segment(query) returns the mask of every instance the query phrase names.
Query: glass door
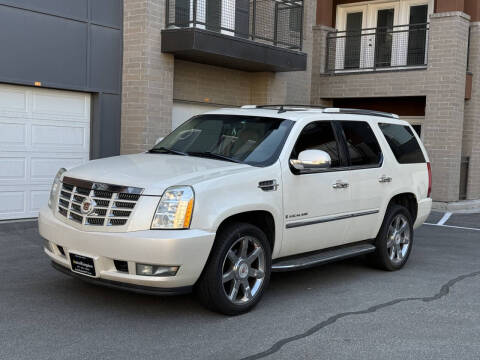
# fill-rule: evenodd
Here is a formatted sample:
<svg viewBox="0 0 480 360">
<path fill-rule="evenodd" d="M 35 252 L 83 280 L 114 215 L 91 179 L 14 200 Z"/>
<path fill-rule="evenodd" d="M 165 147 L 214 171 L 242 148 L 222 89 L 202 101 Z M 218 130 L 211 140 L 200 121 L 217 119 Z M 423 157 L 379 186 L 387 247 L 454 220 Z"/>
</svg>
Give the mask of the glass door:
<svg viewBox="0 0 480 360">
<path fill-rule="evenodd" d="M 336 54 L 336 69 L 349 70 L 372 70 L 379 67 L 387 67 L 392 66 L 393 52 L 393 34 L 394 26 L 398 24 L 399 2 L 389 2 L 387 3 L 378 3 L 353 6 L 347 5 L 338 7 L 337 16 L 337 25 L 342 34 L 337 41 Z"/>
<path fill-rule="evenodd" d="M 352 12 L 347 14 L 346 19 L 346 31 L 345 46 L 344 65 L 344 69 L 356 69 L 360 68 L 361 63 L 362 49 L 362 38 L 363 18 L 364 12 Z"/>
<path fill-rule="evenodd" d="M 374 62 L 376 68 L 383 67 L 390 67 L 392 59 L 393 30 L 395 11 L 394 7 L 389 9 L 384 9 L 378 10 L 377 15 L 376 35 L 375 40 L 375 57 Z"/>
<path fill-rule="evenodd" d="M 427 26 L 426 24 L 428 20 L 428 4 L 418 5 L 410 6 L 409 23 L 409 31 L 407 55 L 407 66 L 426 65 L 427 37 Z"/>
<path fill-rule="evenodd" d="M 368 69 L 382 68 L 392 66 L 394 55 L 394 26 L 398 25 L 399 7 L 399 2 L 394 2 L 390 3 L 385 3 L 368 5 L 369 10 L 368 13 L 369 18 L 367 22 L 369 30 L 367 30 L 368 35 L 366 38 L 367 45 L 365 48 L 365 64 Z"/>
<path fill-rule="evenodd" d="M 337 23 L 339 31 L 339 35 L 336 41 L 336 48 L 335 52 L 336 56 L 335 64 L 335 68 L 343 71 L 348 70 L 353 71 L 361 69 L 364 67 L 364 48 L 365 44 L 363 34 L 363 30 L 366 26 L 368 5 L 361 5 L 359 6 L 355 6 L 339 7 Z"/>
</svg>

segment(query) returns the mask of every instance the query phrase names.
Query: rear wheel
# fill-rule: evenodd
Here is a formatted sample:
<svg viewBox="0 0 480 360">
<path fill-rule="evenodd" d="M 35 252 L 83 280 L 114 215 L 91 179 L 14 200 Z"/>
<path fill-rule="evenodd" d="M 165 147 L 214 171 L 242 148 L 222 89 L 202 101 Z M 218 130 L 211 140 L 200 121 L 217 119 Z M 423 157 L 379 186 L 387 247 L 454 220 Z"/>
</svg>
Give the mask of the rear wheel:
<svg viewBox="0 0 480 360">
<path fill-rule="evenodd" d="M 207 307 L 215 311 L 230 315 L 236 315 L 249 311 L 258 303 L 269 281 L 271 262 L 271 249 L 265 234 L 258 227 L 244 223 L 237 223 L 224 228 L 217 236 L 209 261 L 196 286 L 197 293 L 201 302 Z"/>
<path fill-rule="evenodd" d="M 407 261 L 411 251 L 413 243 L 413 223 L 412 218 L 408 210 L 404 207 L 399 205 L 393 204 L 387 210 L 384 221 L 375 242 L 376 250 L 370 257 L 374 264 L 379 268 L 390 271 L 394 271 L 403 267 Z"/>
</svg>

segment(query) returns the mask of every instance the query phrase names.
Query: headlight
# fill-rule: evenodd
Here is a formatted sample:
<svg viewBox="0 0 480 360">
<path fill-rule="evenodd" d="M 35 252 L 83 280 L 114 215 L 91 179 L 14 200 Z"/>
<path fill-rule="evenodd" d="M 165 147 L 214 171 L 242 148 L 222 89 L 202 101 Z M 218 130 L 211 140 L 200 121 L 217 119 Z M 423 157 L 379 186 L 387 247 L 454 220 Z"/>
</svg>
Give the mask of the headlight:
<svg viewBox="0 0 480 360">
<path fill-rule="evenodd" d="M 151 229 L 188 229 L 190 226 L 194 203 L 194 194 L 193 189 L 189 186 L 175 186 L 167 189 L 164 193 L 158 205 L 151 225 Z"/>
<path fill-rule="evenodd" d="M 61 181 L 61 177 L 65 171 L 68 171 L 64 168 L 60 168 L 62 169 L 59 169 L 54 179 L 51 189 L 50 196 L 48 201 L 48 205 L 52 210 L 56 199 L 56 197 L 58 193 L 60 187 Z"/>
</svg>

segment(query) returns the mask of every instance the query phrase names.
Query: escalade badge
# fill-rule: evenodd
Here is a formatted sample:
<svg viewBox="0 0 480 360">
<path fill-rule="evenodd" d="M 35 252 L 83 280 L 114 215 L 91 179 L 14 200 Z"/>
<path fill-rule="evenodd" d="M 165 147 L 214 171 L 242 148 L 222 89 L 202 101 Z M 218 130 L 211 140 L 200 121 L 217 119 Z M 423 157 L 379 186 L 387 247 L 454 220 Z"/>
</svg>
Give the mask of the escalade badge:
<svg viewBox="0 0 480 360">
<path fill-rule="evenodd" d="M 94 208 L 96 205 L 95 201 L 89 197 L 87 197 L 82 201 L 81 206 L 81 210 L 82 214 L 87 215 L 89 215 L 94 209 Z"/>
</svg>

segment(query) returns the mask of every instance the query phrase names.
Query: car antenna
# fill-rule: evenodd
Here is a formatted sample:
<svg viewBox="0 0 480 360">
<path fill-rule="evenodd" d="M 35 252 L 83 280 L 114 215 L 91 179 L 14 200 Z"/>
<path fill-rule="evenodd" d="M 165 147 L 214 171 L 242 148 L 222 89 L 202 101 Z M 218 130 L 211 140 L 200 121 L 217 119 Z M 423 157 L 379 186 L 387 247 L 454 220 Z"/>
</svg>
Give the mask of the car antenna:
<svg viewBox="0 0 480 360">
<path fill-rule="evenodd" d="M 282 105 L 280 105 L 280 107 L 278 111 L 278 113 L 283 113 L 287 111 L 285 109 L 284 111 L 284 106 Z"/>
</svg>

